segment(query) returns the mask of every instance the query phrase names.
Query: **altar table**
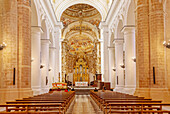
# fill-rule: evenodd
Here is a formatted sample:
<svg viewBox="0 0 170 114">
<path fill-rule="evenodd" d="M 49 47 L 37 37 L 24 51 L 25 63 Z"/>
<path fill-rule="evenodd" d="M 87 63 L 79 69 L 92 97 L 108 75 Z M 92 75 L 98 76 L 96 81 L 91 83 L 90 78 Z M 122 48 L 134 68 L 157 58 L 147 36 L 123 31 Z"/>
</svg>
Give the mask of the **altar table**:
<svg viewBox="0 0 170 114">
<path fill-rule="evenodd" d="M 88 82 L 75 82 L 75 86 L 88 86 Z"/>
</svg>

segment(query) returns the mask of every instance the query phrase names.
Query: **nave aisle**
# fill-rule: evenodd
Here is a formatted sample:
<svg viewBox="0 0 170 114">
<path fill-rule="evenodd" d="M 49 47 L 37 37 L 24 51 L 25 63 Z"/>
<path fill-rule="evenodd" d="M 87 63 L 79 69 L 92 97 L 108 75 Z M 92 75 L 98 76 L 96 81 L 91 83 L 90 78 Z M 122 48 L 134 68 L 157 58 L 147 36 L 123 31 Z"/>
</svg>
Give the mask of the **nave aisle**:
<svg viewBox="0 0 170 114">
<path fill-rule="evenodd" d="M 93 103 L 91 102 L 94 102 L 90 100 L 90 96 L 88 95 L 76 95 L 75 100 L 76 101 L 73 101 L 72 105 L 70 107 L 67 112 L 67 114 L 102 114 L 102 111 L 101 113 L 93 108 L 96 107 L 92 105 Z"/>
</svg>

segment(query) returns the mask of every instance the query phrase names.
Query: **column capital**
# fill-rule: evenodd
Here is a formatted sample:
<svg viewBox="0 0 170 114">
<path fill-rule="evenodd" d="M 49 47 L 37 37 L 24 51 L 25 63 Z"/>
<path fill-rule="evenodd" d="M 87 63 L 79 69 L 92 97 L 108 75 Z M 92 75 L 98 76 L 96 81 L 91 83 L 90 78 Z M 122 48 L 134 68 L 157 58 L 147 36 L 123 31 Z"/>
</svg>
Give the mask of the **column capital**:
<svg viewBox="0 0 170 114">
<path fill-rule="evenodd" d="M 114 39 L 113 43 L 116 44 L 123 44 L 124 42 L 124 40 L 122 39 Z"/>
<path fill-rule="evenodd" d="M 110 50 L 114 50 L 115 49 L 115 45 L 113 46 L 109 46 L 107 47 L 109 51 Z"/>
<path fill-rule="evenodd" d="M 56 47 L 49 47 L 50 50 L 56 50 Z"/>
<path fill-rule="evenodd" d="M 44 44 L 50 44 L 51 43 L 50 39 L 41 39 L 41 43 Z"/>
<path fill-rule="evenodd" d="M 55 27 L 54 31 L 57 32 L 62 29 L 64 28 L 63 25 L 63 23 L 61 22 L 57 22 L 55 26 L 53 27 Z"/>
<path fill-rule="evenodd" d="M 124 34 L 131 32 L 135 32 L 135 25 L 125 25 L 122 29 L 121 31 L 125 33 Z"/>
<path fill-rule="evenodd" d="M 113 46 L 108 46 L 108 49 L 114 49 L 115 48 L 114 44 Z"/>
<path fill-rule="evenodd" d="M 62 38 L 60 38 L 60 42 L 63 42 L 65 40 Z"/>
<path fill-rule="evenodd" d="M 37 32 L 43 33 L 43 30 L 41 26 L 31 26 L 31 32 L 34 33 L 39 33 Z"/>
<path fill-rule="evenodd" d="M 99 42 L 102 43 L 103 41 L 103 39 L 99 39 Z"/>
<path fill-rule="evenodd" d="M 103 31 L 109 31 L 108 25 L 104 22 L 100 22 L 99 27 L 101 29 L 103 29 Z"/>
</svg>

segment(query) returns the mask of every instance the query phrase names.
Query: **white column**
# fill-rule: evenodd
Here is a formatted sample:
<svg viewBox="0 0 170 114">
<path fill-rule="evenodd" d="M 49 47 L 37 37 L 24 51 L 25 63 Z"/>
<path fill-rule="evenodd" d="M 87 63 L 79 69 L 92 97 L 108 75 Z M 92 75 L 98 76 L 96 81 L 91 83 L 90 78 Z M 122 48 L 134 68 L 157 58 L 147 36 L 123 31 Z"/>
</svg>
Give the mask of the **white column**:
<svg viewBox="0 0 170 114">
<path fill-rule="evenodd" d="M 115 47 L 113 46 L 108 48 L 109 52 L 109 81 L 111 81 L 111 88 L 115 88 L 115 71 L 113 71 L 113 69 L 115 66 L 115 54 L 114 53 Z"/>
<path fill-rule="evenodd" d="M 120 40 L 118 39 L 114 41 L 115 45 L 115 54 L 116 68 L 116 77 L 115 75 L 116 81 L 116 86 L 115 90 L 121 92 L 123 91 L 124 85 L 124 71 L 122 70 L 124 70 L 120 65 L 124 64 L 123 63 L 123 40 Z"/>
<path fill-rule="evenodd" d="M 135 49 L 135 27 L 131 26 L 133 27 L 124 27 L 123 32 L 124 32 L 125 48 L 125 87 L 124 92 L 131 94 L 134 94 L 136 86 L 136 62 L 133 61 L 132 58 L 136 58 Z"/>
<path fill-rule="evenodd" d="M 108 45 L 109 31 L 108 26 L 101 22 L 99 27 L 100 27 L 101 30 L 102 28 L 101 33 L 101 37 L 103 41 L 103 47 L 102 45 L 103 49 L 103 52 L 100 54 L 103 54 L 102 58 L 101 58 L 103 62 L 104 62 L 102 67 L 104 67 L 104 71 L 103 74 L 104 80 L 105 82 L 109 82 L 109 69 L 108 71 L 109 67 L 109 63 L 108 50 Z"/>
<path fill-rule="evenodd" d="M 63 73 L 62 68 L 62 55 L 63 57 L 62 52 L 62 47 L 63 49 L 62 44 L 62 42 L 65 40 L 61 38 L 60 37 L 60 41 L 59 44 L 60 46 L 59 55 L 60 53 L 59 57 L 59 61 L 60 69 L 59 67 L 60 75 L 60 80 L 58 81 L 62 82 L 62 71 Z"/>
<path fill-rule="evenodd" d="M 48 84 L 49 86 L 49 76 L 48 78 L 49 74 L 49 43 L 50 43 L 49 39 L 41 39 L 41 65 L 45 66 L 42 68 L 41 69 L 41 79 L 42 93 L 44 93 L 48 92 L 49 88 Z"/>
<path fill-rule="evenodd" d="M 54 34 L 56 44 L 55 42 L 56 47 L 55 45 L 56 50 L 55 54 L 56 52 L 56 56 L 55 60 L 56 58 L 56 63 L 55 68 L 56 66 L 55 71 L 55 75 L 54 80 L 55 82 L 59 82 L 58 78 L 59 80 L 59 72 L 61 75 L 61 63 L 60 65 L 61 59 L 61 46 L 60 42 L 61 36 L 61 31 L 63 27 L 63 26 L 62 22 L 57 22 L 57 25 L 55 25 L 55 29 Z"/>
<path fill-rule="evenodd" d="M 100 58 L 101 56 L 101 62 L 100 60 L 101 64 L 101 71 L 102 77 L 102 81 L 106 81 L 104 79 L 103 73 L 104 75 L 104 58 L 103 60 L 104 56 L 103 46 L 104 44 L 103 43 L 103 39 L 98 40 L 100 41 L 100 49 L 101 53 Z"/>
<path fill-rule="evenodd" d="M 56 59 L 55 55 L 56 57 L 55 51 L 56 53 L 56 48 L 54 47 L 50 47 L 50 51 L 49 60 L 49 86 L 51 89 L 52 85 L 53 81 L 54 83 L 54 77 L 56 73 L 55 72 L 55 67 Z"/>
<path fill-rule="evenodd" d="M 41 82 L 40 67 L 40 51 L 41 45 L 40 41 L 41 37 L 41 33 L 43 32 L 41 28 L 42 27 L 35 26 L 33 27 L 31 27 L 31 39 L 32 37 L 31 44 L 31 58 L 32 58 L 31 62 L 32 60 L 31 65 L 31 87 L 33 91 L 33 95 L 37 95 L 40 94 L 41 90 Z"/>
</svg>

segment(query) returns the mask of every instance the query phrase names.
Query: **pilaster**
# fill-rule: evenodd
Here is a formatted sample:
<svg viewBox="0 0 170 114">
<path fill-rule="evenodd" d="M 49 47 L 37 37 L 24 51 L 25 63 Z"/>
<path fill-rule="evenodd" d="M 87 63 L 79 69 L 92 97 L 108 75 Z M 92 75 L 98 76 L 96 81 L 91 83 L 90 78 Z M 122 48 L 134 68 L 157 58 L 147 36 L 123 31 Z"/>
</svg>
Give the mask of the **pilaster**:
<svg viewBox="0 0 170 114">
<path fill-rule="evenodd" d="M 113 70 L 115 67 L 115 46 L 114 45 L 109 47 L 108 46 L 109 56 L 109 80 L 111 83 L 111 88 L 115 88 L 115 83 L 116 85 L 115 81 L 116 77 L 115 79 L 115 71 Z"/>
<path fill-rule="evenodd" d="M 41 92 L 41 81 L 40 66 L 40 59 L 41 43 L 41 35 L 43 32 L 41 27 L 39 26 L 32 26 L 31 29 L 31 50 L 32 48 L 31 53 L 31 87 L 33 91 L 33 94 L 36 95 L 40 94 Z"/>
<path fill-rule="evenodd" d="M 124 69 L 120 66 L 123 65 L 123 43 L 124 43 L 123 39 L 116 39 L 115 41 L 114 39 L 115 49 L 115 54 L 116 68 L 116 81 L 115 79 L 116 83 L 116 86 L 115 91 L 117 91 L 122 92 L 124 87 Z"/>
<path fill-rule="evenodd" d="M 123 91 L 123 92 L 131 94 L 134 94 L 136 86 L 136 63 L 135 58 L 136 60 L 135 47 L 136 49 L 135 40 L 135 26 L 133 25 L 129 26 L 124 26 L 124 28 L 122 30 L 124 34 L 125 48 L 125 87 Z"/>
<path fill-rule="evenodd" d="M 41 61 L 40 59 L 41 63 L 41 67 L 42 65 L 41 70 L 41 81 L 42 93 L 44 93 L 48 92 L 49 88 L 49 46 L 50 40 L 48 39 L 41 39 Z"/>
<path fill-rule="evenodd" d="M 54 35 L 56 44 L 55 42 L 56 46 L 55 45 L 56 50 L 56 58 L 55 73 L 55 79 L 54 77 L 56 83 L 57 82 L 59 81 L 59 75 L 61 72 L 61 62 L 60 64 L 61 60 L 61 45 L 60 41 L 62 34 L 61 30 L 63 29 L 63 25 L 62 22 L 57 22 L 56 26 L 55 24 L 55 28 Z"/>
<path fill-rule="evenodd" d="M 54 47 L 50 47 L 49 54 L 50 54 L 49 57 L 49 87 L 51 88 L 52 87 L 52 83 L 55 82 L 56 79 L 54 78 L 56 78 L 55 73 L 56 75 L 55 71 L 56 59 L 56 48 Z"/>
<path fill-rule="evenodd" d="M 105 82 L 109 82 L 110 81 L 109 78 L 109 69 L 108 71 L 109 67 L 109 63 L 108 48 L 107 50 L 108 44 L 108 40 L 111 34 L 111 31 L 109 31 L 108 26 L 109 25 L 107 25 L 103 22 L 101 22 L 99 26 L 99 27 L 101 30 L 101 38 L 103 41 L 103 42 L 102 46 L 103 44 L 102 49 L 103 47 L 101 54 L 104 54 L 100 57 L 102 57 L 101 60 L 102 62 L 103 60 L 103 66 L 104 70 L 103 68 L 103 74 L 104 80 Z"/>
</svg>

